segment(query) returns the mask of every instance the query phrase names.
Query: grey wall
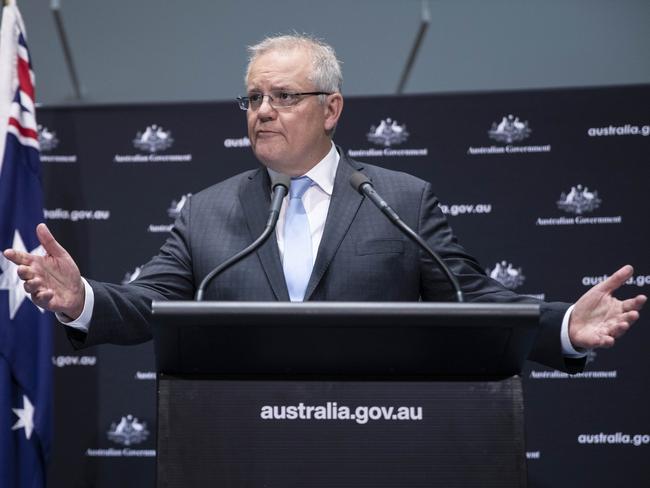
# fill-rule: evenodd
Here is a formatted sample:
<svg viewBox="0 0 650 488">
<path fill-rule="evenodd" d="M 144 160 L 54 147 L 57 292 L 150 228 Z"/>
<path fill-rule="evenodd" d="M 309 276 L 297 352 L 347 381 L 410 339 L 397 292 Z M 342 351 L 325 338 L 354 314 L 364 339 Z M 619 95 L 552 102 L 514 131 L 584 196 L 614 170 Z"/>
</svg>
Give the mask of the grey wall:
<svg viewBox="0 0 650 488">
<path fill-rule="evenodd" d="M 63 17 L 85 91 L 85 103 L 149 102 L 231 99 L 242 92 L 242 74 L 245 64 L 246 46 L 269 34 L 295 29 L 316 34 L 333 44 L 344 64 L 344 92 L 349 95 L 393 94 L 418 26 L 421 5 L 419 0 L 341 0 L 223 1 L 197 0 L 172 2 L 159 0 L 61 0 Z M 430 0 L 432 22 L 406 92 L 410 93 L 650 83 L 650 0 Z M 73 104 L 73 93 L 47 0 L 17 0 L 26 22 L 36 72 L 38 100 L 46 104 Z"/>
</svg>

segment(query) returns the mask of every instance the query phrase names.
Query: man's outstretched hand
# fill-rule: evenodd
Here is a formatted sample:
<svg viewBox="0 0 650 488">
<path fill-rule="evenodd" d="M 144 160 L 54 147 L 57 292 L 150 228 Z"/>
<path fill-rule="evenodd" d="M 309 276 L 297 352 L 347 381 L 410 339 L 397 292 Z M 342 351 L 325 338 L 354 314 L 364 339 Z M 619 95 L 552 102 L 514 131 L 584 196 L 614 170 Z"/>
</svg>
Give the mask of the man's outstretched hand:
<svg viewBox="0 0 650 488">
<path fill-rule="evenodd" d="M 621 301 L 613 297 L 613 293 L 627 281 L 633 274 L 634 270 L 631 265 L 626 265 L 604 281 L 594 286 L 577 301 L 571 315 L 569 325 L 569 335 L 572 345 L 577 348 L 590 349 L 602 347 L 607 348 L 613 346 L 617 338 L 623 335 L 639 317 L 639 312 L 647 300 L 647 296 L 639 295 L 633 298 Z"/>
<path fill-rule="evenodd" d="M 34 304 L 42 308 L 55 312 L 62 313 L 72 319 L 77 319 L 83 310 L 85 295 L 85 290 L 78 267 L 70 255 L 55 239 L 45 224 L 41 223 L 36 227 L 36 233 L 39 240 L 46 252 L 46 256 L 37 256 L 13 249 L 4 250 L 4 256 L 17 265 L 18 276 L 24 281 L 23 285 L 26 292 L 30 293 Z"/>
</svg>

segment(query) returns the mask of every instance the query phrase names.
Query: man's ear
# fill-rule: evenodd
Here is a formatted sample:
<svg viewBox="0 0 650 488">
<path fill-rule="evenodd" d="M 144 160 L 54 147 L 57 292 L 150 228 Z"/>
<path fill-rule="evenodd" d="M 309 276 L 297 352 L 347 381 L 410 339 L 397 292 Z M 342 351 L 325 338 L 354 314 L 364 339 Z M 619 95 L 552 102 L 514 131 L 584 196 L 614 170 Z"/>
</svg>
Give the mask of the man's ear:
<svg viewBox="0 0 650 488">
<path fill-rule="evenodd" d="M 326 131 L 330 131 L 335 128 L 341 115 L 343 107 L 343 98 L 341 94 L 337 92 L 327 96 L 326 104 L 324 104 L 325 116 L 325 125 L 324 127 Z"/>
</svg>

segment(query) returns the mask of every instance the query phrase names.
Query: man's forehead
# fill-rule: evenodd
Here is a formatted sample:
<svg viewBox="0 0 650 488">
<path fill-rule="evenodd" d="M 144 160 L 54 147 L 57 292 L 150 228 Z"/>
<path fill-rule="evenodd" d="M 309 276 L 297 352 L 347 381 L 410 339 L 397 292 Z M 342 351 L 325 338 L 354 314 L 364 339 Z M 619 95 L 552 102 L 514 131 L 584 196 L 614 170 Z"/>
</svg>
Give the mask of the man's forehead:
<svg viewBox="0 0 650 488">
<path fill-rule="evenodd" d="M 254 88 L 263 84 L 268 88 L 280 89 L 283 88 L 294 88 L 308 81 L 308 76 L 310 72 L 309 54 L 305 49 L 298 48 L 289 50 L 274 50 L 260 55 L 252 61 L 248 75 L 247 84 L 248 88 Z"/>
</svg>

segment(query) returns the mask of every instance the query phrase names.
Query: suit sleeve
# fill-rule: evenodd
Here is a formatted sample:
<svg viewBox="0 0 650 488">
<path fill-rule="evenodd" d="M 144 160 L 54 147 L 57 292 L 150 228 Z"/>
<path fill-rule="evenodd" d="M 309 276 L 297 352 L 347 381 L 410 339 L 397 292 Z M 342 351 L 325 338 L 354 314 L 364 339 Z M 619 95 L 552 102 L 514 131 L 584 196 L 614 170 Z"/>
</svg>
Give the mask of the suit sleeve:
<svg viewBox="0 0 650 488">
<path fill-rule="evenodd" d="M 189 198 L 174 225 L 168 238 L 154 258 L 144 265 L 138 278 L 134 282 L 124 285 L 118 285 L 88 280 L 95 296 L 95 301 L 88 333 L 66 327 L 66 332 L 75 349 L 103 343 L 122 344 L 136 344 L 152 339 L 151 320 L 151 301 L 156 300 L 185 300 L 193 298 L 195 285 L 191 259 L 189 236 L 190 232 L 191 198 Z"/>
<path fill-rule="evenodd" d="M 559 370 L 575 373 L 584 369 L 585 359 L 566 358 L 562 353 L 560 334 L 562 319 L 571 304 L 556 302 L 550 303 L 541 301 L 534 298 L 517 294 L 505 288 L 498 282 L 487 276 L 476 259 L 467 253 L 463 247 L 459 244 L 439 206 L 439 201 L 432 193 L 430 184 L 426 183 L 423 188 L 418 219 L 418 232 L 441 257 L 457 278 L 467 302 L 536 303 L 540 304 L 540 324 L 537 338 L 529 359 Z M 453 290 L 442 272 L 430 257 L 421 253 L 421 296 L 422 300 L 455 301 L 455 296 Z"/>
</svg>

